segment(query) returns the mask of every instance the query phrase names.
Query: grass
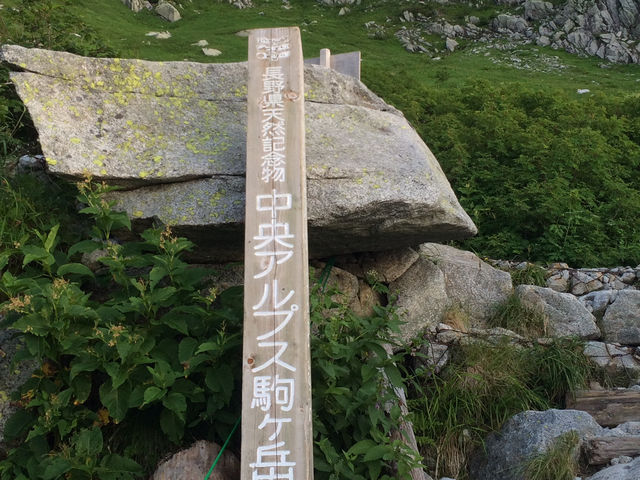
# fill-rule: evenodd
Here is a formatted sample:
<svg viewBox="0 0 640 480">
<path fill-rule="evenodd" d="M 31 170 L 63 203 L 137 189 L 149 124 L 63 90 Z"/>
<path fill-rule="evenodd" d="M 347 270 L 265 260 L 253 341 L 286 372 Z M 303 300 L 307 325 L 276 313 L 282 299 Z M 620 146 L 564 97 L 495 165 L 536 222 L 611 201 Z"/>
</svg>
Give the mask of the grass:
<svg viewBox="0 0 640 480">
<path fill-rule="evenodd" d="M 523 471 L 525 480 L 573 480 L 579 473 L 578 456 L 579 437 L 576 431 L 570 431 L 556 438 L 552 446 L 545 451 L 531 457 L 524 465 Z"/>
<path fill-rule="evenodd" d="M 498 307 L 488 321 L 489 327 L 501 327 L 515 332 L 529 338 L 537 338 L 547 336 L 548 323 L 543 312 L 531 307 L 524 305 L 517 295 L 512 294 L 505 302 Z"/>
<path fill-rule="evenodd" d="M 511 276 L 514 286 L 521 285 L 533 285 L 546 287 L 546 270 L 538 265 L 528 263 L 522 268 L 515 268 L 509 272 Z"/>
<path fill-rule="evenodd" d="M 446 475 L 462 480 L 467 480 L 467 461 L 472 452 L 481 446 L 486 434 L 500 428 L 503 423 L 515 414 L 525 410 L 544 410 L 551 407 L 561 407 L 566 394 L 586 385 L 591 377 L 592 369 L 582 350 L 581 343 L 565 340 L 557 340 L 549 346 L 535 346 L 528 349 L 504 343 L 493 346 L 482 344 L 474 344 L 459 347 L 454 353 L 452 361 L 439 376 L 432 376 L 415 378 L 415 389 L 410 397 L 409 404 L 413 413 L 414 429 L 424 457 L 432 462 L 428 467 L 438 477 Z"/>
<path fill-rule="evenodd" d="M 296 25 L 301 28 L 305 57 L 317 56 L 320 48 L 329 48 L 336 53 L 359 50 L 363 53 L 363 81 L 385 97 L 384 79 L 396 82 L 445 88 L 463 85 L 469 78 L 490 80 L 493 84 L 519 82 L 535 88 L 558 89 L 577 96 L 577 88 L 589 88 L 593 93 L 624 94 L 637 90 L 640 71 L 639 65 L 623 65 L 600 69 L 601 59 L 582 58 L 552 49 L 532 46 L 519 46 L 513 51 L 503 51 L 478 45 L 462 39 L 460 49 L 451 55 L 443 54 L 440 60 L 432 60 L 423 55 L 407 53 L 393 35 L 401 26 L 399 18 L 404 10 L 429 13 L 436 9 L 453 21 L 462 22 L 468 8 L 457 5 L 443 5 L 433 2 L 410 1 L 401 3 L 374 0 L 351 6 L 348 15 L 339 16 L 339 8 L 321 6 L 314 0 L 293 0 L 290 9 L 285 9 L 279 1 L 256 0 L 254 8 L 241 10 L 227 4 L 210 0 L 184 0 L 181 21 L 170 23 L 147 11 L 133 13 L 118 0 L 75 0 L 66 4 L 64 8 L 81 19 L 122 56 L 154 60 L 187 60 L 205 62 L 229 62 L 246 60 L 246 38 L 237 36 L 238 31 L 253 28 Z M 382 39 L 370 38 L 364 24 L 370 20 L 385 26 L 388 34 Z M 211 47 L 223 51 L 219 57 L 206 57 L 199 48 L 190 44 L 206 38 Z M 531 70 L 520 70 L 508 59 L 515 56 L 533 65 Z M 145 36 L 148 31 L 166 31 L 172 34 L 171 39 L 161 40 Z M 563 68 L 548 70 L 541 58 L 554 58 Z M 478 15 L 482 18 L 497 14 L 495 6 L 480 8 Z M 444 50 L 444 39 L 432 35 L 428 39 L 439 49 Z M 18 4 L 18 0 L 5 0 L 5 9 Z M 445 81 L 441 74 L 447 72 Z"/>
</svg>

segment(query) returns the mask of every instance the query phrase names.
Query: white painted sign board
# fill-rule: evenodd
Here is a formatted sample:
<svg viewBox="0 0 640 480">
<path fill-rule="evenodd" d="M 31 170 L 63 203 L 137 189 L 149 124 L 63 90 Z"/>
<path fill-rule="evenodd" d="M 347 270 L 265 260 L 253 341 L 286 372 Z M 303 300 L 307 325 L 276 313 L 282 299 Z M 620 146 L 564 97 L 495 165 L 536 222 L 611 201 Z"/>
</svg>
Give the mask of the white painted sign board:
<svg viewBox="0 0 640 480">
<path fill-rule="evenodd" d="M 294 27 L 252 30 L 249 36 L 249 57 L 245 240 L 245 266 L 241 480 L 309 480 L 313 479 L 309 322 L 308 262 L 307 243 L 303 60 L 299 29 Z"/>
</svg>

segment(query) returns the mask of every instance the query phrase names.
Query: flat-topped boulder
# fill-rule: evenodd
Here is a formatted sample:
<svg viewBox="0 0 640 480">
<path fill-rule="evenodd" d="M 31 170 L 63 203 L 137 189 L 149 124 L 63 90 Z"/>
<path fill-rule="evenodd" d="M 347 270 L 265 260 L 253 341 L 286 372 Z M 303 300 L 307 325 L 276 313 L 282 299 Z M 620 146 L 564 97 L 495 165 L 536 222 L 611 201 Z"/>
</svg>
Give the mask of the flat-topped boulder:
<svg viewBox="0 0 640 480">
<path fill-rule="evenodd" d="M 242 250 L 246 132 L 247 63 L 215 64 L 86 58 L 66 53 L 4 45 L 0 51 L 2 59 L 13 67 L 11 78 L 33 119 L 50 172 L 70 178 L 91 177 L 125 188 L 112 196 L 140 227 L 156 219 L 193 238 L 204 247 L 199 252 L 207 258 L 237 258 Z M 399 111 L 388 105 L 357 80 L 322 67 L 307 65 L 304 72 L 310 254 L 319 256 L 357 251 L 389 249 L 426 242 L 465 238 L 476 233 L 475 226 L 459 204 L 435 157 Z"/>
</svg>

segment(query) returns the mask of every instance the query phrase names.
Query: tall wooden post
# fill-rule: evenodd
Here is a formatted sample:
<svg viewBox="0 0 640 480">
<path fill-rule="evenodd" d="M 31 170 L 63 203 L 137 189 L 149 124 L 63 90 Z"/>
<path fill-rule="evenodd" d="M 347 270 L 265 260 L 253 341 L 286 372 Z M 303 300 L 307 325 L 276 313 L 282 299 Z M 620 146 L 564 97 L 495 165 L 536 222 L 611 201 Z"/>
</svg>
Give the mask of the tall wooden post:
<svg viewBox="0 0 640 480">
<path fill-rule="evenodd" d="M 303 60 L 299 29 L 295 28 L 251 30 L 249 38 L 248 120 L 247 135 L 244 330 L 241 480 L 311 480 L 313 476 L 308 286 L 308 266 L 307 243 Z"/>
</svg>

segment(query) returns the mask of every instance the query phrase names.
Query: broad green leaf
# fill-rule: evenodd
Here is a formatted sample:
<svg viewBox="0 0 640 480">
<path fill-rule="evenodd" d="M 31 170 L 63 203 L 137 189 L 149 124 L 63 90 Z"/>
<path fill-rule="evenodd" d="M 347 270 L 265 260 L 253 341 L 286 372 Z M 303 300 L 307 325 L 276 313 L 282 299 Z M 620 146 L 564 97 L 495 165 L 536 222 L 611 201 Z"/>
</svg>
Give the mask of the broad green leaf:
<svg viewBox="0 0 640 480">
<path fill-rule="evenodd" d="M 155 367 L 146 367 L 153 377 L 154 383 L 158 386 L 162 388 L 167 388 L 171 386 L 175 381 L 175 380 L 182 372 L 179 373 L 179 374 L 174 371 L 169 363 L 163 360 L 157 360 Z"/>
<path fill-rule="evenodd" d="M 149 274 L 149 279 L 151 283 L 152 287 L 154 286 L 168 274 L 167 269 L 163 266 L 154 266 L 151 270 Z"/>
<path fill-rule="evenodd" d="M 366 453 L 370 449 L 376 445 L 376 443 L 369 439 L 365 439 L 358 442 L 351 447 L 348 451 L 349 455 L 350 454 L 358 455 Z"/>
<path fill-rule="evenodd" d="M 187 408 L 187 404 L 185 396 L 179 393 L 172 392 L 163 398 L 162 402 L 165 407 L 170 410 L 176 413 L 181 420 L 185 421 L 185 413 Z"/>
<path fill-rule="evenodd" d="M 57 480 L 64 477 L 62 475 L 69 471 L 72 467 L 71 463 L 67 460 L 63 458 L 59 457 L 54 457 L 51 461 L 47 466 L 44 471 L 42 475 L 42 480 Z"/>
<path fill-rule="evenodd" d="M 78 357 L 72 361 L 71 365 L 70 374 L 70 379 L 73 380 L 79 373 L 87 371 L 92 372 L 96 370 L 100 367 L 100 362 L 95 357 L 81 356 L 83 357 Z"/>
<path fill-rule="evenodd" d="M 195 353 L 198 354 L 211 351 L 220 350 L 222 349 L 220 344 L 216 342 L 206 342 L 201 344 L 198 348 Z"/>
<path fill-rule="evenodd" d="M 116 362 L 111 362 L 103 366 L 111 378 L 112 384 L 112 388 L 118 389 L 127 379 L 128 377 L 128 372 L 127 367 Z"/>
<path fill-rule="evenodd" d="M 93 428 L 91 429 L 85 429 L 80 432 L 76 440 L 76 448 L 79 455 L 87 457 L 94 457 L 101 453 L 103 446 L 103 438 L 101 430 L 98 428 Z"/>
<path fill-rule="evenodd" d="M 71 246 L 68 251 L 68 255 L 71 256 L 77 253 L 89 253 L 94 251 L 98 249 L 102 246 L 99 242 L 92 240 L 83 240 Z"/>
<path fill-rule="evenodd" d="M 111 384 L 111 380 L 109 379 L 100 387 L 99 391 L 100 399 L 109 412 L 115 423 L 118 423 L 125 418 L 129 405 L 130 388 L 126 383 L 122 385 L 117 389 L 114 389 Z"/>
<path fill-rule="evenodd" d="M 5 424 L 4 431 L 5 439 L 10 440 L 17 439 L 26 433 L 33 424 L 35 420 L 35 418 L 30 411 L 20 409 L 8 418 Z"/>
<path fill-rule="evenodd" d="M 56 224 L 50 231 L 44 243 L 44 247 L 47 252 L 50 252 L 54 245 L 58 230 L 60 225 Z"/>
<path fill-rule="evenodd" d="M 69 274 L 74 274 L 84 276 L 94 277 L 94 273 L 86 266 L 82 264 L 78 263 L 68 263 L 59 267 L 57 271 L 57 275 L 62 276 Z"/>
<path fill-rule="evenodd" d="M 189 331 L 187 321 L 186 314 L 176 309 L 173 309 L 163 316 L 161 317 L 160 321 L 169 327 L 185 335 L 189 335 Z"/>
<path fill-rule="evenodd" d="M 390 450 L 390 447 L 386 445 L 376 445 L 367 450 L 368 451 L 364 454 L 363 461 L 366 462 L 382 459 Z"/>
<path fill-rule="evenodd" d="M 404 383 L 402 377 L 398 368 L 394 365 L 387 365 L 384 367 L 384 371 L 392 385 L 398 388 L 402 388 Z"/>
<path fill-rule="evenodd" d="M 147 388 L 144 392 L 144 403 L 141 405 L 146 405 L 157 401 L 163 398 L 168 391 L 155 386 L 152 386 Z"/>
<path fill-rule="evenodd" d="M 192 357 L 197 346 L 198 346 L 198 342 L 195 338 L 187 337 L 180 342 L 178 350 L 178 358 L 180 363 L 185 363 L 189 361 Z"/>
<path fill-rule="evenodd" d="M 151 297 L 151 301 L 156 305 L 161 306 L 165 306 L 163 305 L 176 291 L 176 287 L 163 287 L 165 288 L 156 289 L 152 292 Z"/>
<path fill-rule="evenodd" d="M 71 382 L 71 386 L 74 392 L 76 399 L 76 401 L 80 404 L 84 403 L 88 399 L 91 392 L 92 385 L 91 376 L 86 374 L 76 376 Z"/>
<path fill-rule="evenodd" d="M 139 477 L 143 472 L 142 467 L 132 459 L 115 454 L 110 454 L 102 458 L 100 465 L 110 471 L 101 474 L 101 480 L 120 480 L 124 477 L 115 474 L 126 473 L 131 473 Z"/>
<path fill-rule="evenodd" d="M 160 419 L 160 424 L 162 430 L 172 442 L 179 443 L 184 434 L 184 428 L 185 422 L 176 414 L 172 410 L 164 409 L 161 414 Z"/>
</svg>

